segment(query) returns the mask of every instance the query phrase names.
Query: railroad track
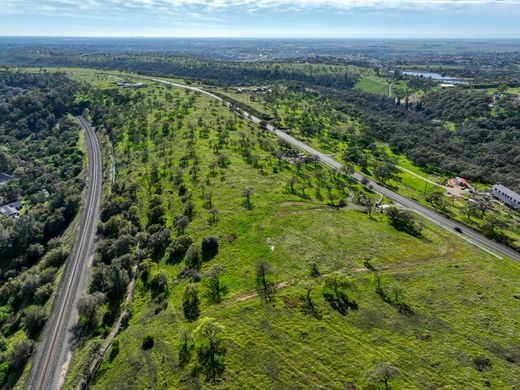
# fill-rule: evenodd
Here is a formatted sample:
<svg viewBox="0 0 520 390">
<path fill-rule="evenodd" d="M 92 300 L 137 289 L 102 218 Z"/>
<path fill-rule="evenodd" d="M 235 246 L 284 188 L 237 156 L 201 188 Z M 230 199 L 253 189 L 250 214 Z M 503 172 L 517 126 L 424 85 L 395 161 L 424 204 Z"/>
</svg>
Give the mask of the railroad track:
<svg viewBox="0 0 520 390">
<path fill-rule="evenodd" d="M 25 389 L 32 390 L 52 390 L 61 388 L 67 371 L 67 366 L 70 360 L 73 335 L 71 329 L 77 322 L 78 317 L 76 306 L 77 300 L 86 287 L 92 256 L 94 252 L 94 242 L 100 209 L 102 185 L 102 157 L 97 137 L 90 125 L 83 117 L 77 117 L 77 121 L 84 131 L 88 157 L 88 178 L 87 191 L 73 248 L 68 258 L 65 269 L 50 317 L 46 324 L 29 376 L 25 384 Z"/>
</svg>

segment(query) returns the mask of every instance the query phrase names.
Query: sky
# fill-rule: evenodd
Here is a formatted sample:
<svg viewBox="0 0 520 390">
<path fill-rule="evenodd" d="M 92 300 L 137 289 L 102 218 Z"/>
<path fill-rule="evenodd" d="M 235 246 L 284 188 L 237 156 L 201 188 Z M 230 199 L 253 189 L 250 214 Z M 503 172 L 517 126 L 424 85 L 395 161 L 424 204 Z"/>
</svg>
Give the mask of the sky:
<svg viewBox="0 0 520 390">
<path fill-rule="evenodd" d="M 228 37 L 311 38 L 520 38 L 520 0 L 212 0 L 0 0 L 0 36 L 71 36 L 94 37 Z"/>
</svg>

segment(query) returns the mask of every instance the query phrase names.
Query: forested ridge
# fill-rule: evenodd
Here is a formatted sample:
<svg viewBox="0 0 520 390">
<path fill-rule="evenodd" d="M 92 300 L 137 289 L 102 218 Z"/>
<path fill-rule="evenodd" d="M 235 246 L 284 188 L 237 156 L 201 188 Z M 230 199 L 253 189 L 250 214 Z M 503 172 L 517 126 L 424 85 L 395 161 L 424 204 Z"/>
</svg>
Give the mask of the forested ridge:
<svg viewBox="0 0 520 390">
<path fill-rule="evenodd" d="M 498 182 L 520 191 L 520 173 L 518 169 L 520 162 L 520 101 L 512 99 L 502 99 L 492 106 L 492 97 L 482 92 L 463 89 L 455 89 L 432 91 L 413 104 L 397 104 L 390 99 L 354 90 L 346 92 L 327 89 L 324 93 L 331 96 L 338 109 L 358 116 L 363 124 L 363 135 L 354 141 L 364 148 L 375 140 L 382 140 L 397 148 L 419 166 L 427 166 L 474 180 L 492 184 Z M 454 124 L 454 130 L 445 125 L 450 123 Z"/>
<path fill-rule="evenodd" d="M 278 81 L 299 81 L 311 83 L 322 86 L 343 89 L 349 89 L 354 87 L 358 77 L 357 73 L 348 68 L 331 66 L 324 64 L 319 66 L 285 63 L 259 62 L 244 63 L 238 62 L 224 62 L 212 61 L 180 56 L 150 55 L 110 55 L 106 54 L 88 55 L 67 55 L 61 56 L 54 53 L 22 52 L 8 57 L 2 61 L 4 65 L 14 64 L 22 64 L 26 66 L 43 66 L 62 67 L 67 66 L 90 67 L 109 70 L 113 69 L 136 72 L 146 74 L 184 78 L 203 81 L 210 84 L 219 85 L 250 85 Z"/>
</svg>

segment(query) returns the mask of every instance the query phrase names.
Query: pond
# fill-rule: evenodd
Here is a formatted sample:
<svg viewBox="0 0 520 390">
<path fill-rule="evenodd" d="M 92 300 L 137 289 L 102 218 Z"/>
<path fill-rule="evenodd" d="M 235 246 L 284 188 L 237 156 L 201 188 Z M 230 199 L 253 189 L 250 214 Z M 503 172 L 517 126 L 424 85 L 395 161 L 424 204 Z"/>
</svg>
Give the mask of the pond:
<svg viewBox="0 0 520 390">
<path fill-rule="evenodd" d="M 461 79 L 449 76 L 444 76 L 438 73 L 431 72 L 417 71 L 403 71 L 402 74 L 405 75 L 417 77 L 422 77 L 445 82 L 459 84 L 467 84 L 467 82 Z"/>
</svg>

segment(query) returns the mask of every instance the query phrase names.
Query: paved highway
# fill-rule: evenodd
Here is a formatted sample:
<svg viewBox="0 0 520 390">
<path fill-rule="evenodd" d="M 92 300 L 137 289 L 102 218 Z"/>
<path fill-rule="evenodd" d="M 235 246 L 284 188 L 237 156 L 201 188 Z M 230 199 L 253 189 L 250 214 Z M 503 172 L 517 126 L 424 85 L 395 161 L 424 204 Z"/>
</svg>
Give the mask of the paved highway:
<svg viewBox="0 0 520 390">
<path fill-rule="evenodd" d="M 471 228 L 461 225 L 447 217 L 397 193 L 392 190 L 373 181 L 356 172 L 352 176 L 358 181 L 365 179 L 372 188 L 392 201 L 413 211 L 430 221 L 445 229 L 478 247 L 488 253 L 498 258 L 505 256 L 520 262 L 520 253 L 507 246 L 498 243 L 487 238 Z M 271 125 L 267 125 L 267 129 L 279 137 L 296 147 L 312 155 L 318 156 L 322 163 L 334 169 L 339 170 L 344 166 L 341 163 L 329 156 L 320 152 L 283 131 L 276 128 Z M 212 93 L 196 87 L 184 85 L 158 78 L 143 76 L 139 76 L 151 81 L 199 92 L 221 101 L 255 123 L 260 124 L 262 120 L 237 107 L 233 107 L 231 103 Z M 463 233 L 458 233 L 453 229 L 459 226 Z"/>
<path fill-rule="evenodd" d="M 77 117 L 78 122 L 84 131 L 88 155 L 88 179 L 87 190 L 80 221 L 72 251 L 68 258 L 66 267 L 51 314 L 44 330 L 43 335 L 34 359 L 31 371 L 25 385 L 25 389 L 32 390 L 52 390 L 61 388 L 70 362 L 73 338 L 71 330 L 77 322 L 78 318 L 76 304 L 79 297 L 85 289 L 94 249 L 94 240 L 99 217 L 102 185 L 102 157 L 97 137 L 88 122 L 83 117 Z"/>
</svg>

